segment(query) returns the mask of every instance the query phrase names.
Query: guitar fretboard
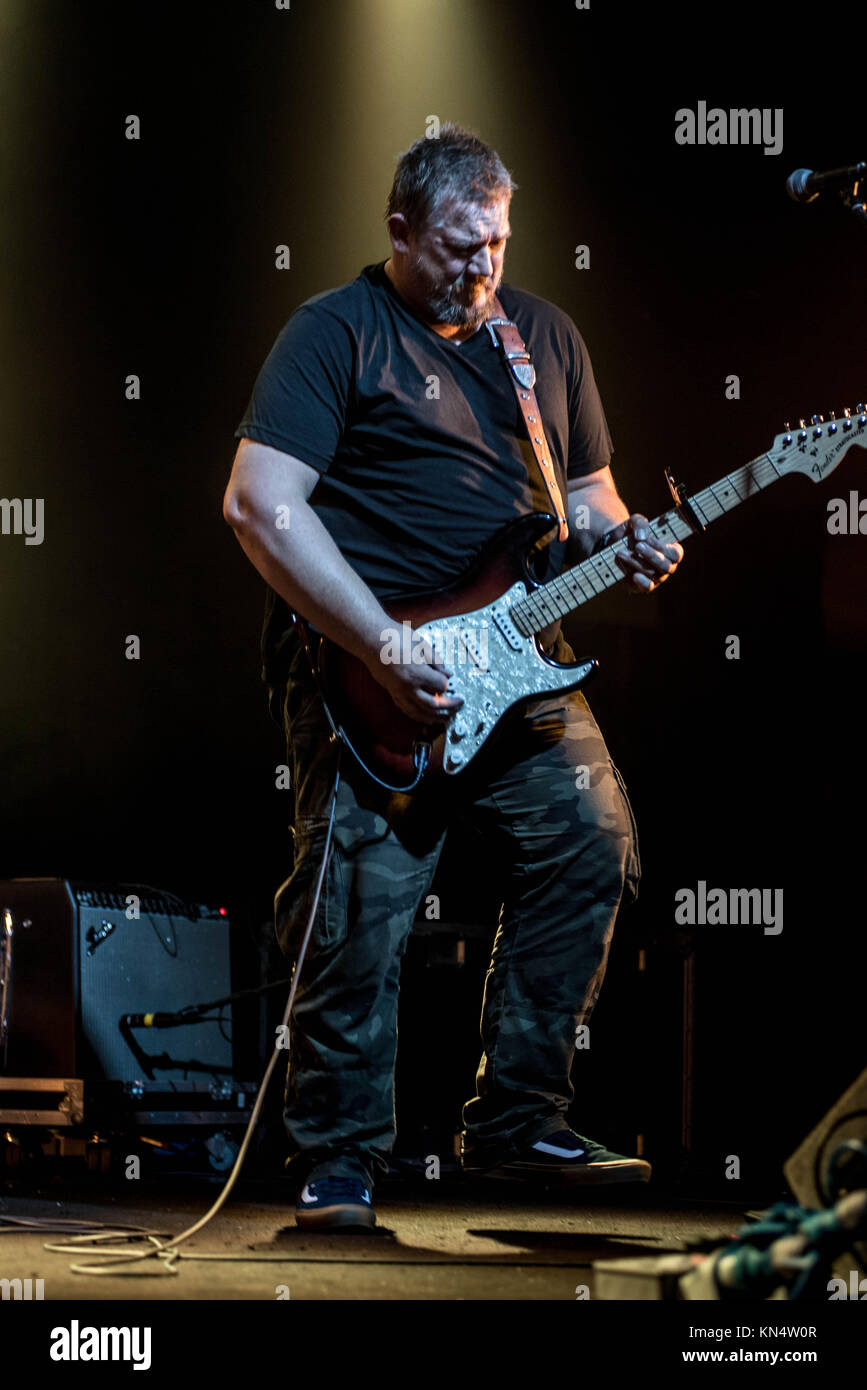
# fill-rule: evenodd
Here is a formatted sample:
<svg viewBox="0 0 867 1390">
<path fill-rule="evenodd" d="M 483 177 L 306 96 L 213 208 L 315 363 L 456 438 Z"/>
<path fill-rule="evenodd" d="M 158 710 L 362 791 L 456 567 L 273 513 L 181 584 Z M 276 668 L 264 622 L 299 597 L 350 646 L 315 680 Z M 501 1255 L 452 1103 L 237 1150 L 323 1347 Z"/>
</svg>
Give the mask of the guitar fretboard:
<svg viewBox="0 0 867 1390">
<path fill-rule="evenodd" d="M 510 617 L 524 637 L 528 638 L 627 577 L 615 562 L 615 555 L 629 551 L 626 539 L 611 544 L 532 592 L 511 606 Z M 699 521 L 707 526 L 785 474 L 776 467 L 769 455 L 765 453 L 688 498 Z M 652 536 L 666 543 L 685 540 L 695 529 L 675 508 L 649 522 L 648 528 Z"/>
</svg>

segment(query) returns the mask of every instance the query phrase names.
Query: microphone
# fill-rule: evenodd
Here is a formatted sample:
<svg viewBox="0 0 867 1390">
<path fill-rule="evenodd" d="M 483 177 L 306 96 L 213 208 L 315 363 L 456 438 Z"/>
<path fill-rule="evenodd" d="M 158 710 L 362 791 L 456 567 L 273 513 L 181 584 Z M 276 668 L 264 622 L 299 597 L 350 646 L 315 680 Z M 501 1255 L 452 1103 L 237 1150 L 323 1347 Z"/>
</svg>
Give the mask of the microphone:
<svg viewBox="0 0 867 1390">
<path fill-rule="evenodd" d="M 867 161 L 855 165 L 817 173 L 807 169 L 797 169 L 791 174 L 786 183 L 787 193 L 796 202 L 810 203 L 822 192 L 829 189 L 838 189 L 855 184 L 858 180 L 867 176 Z"/>
</svg>

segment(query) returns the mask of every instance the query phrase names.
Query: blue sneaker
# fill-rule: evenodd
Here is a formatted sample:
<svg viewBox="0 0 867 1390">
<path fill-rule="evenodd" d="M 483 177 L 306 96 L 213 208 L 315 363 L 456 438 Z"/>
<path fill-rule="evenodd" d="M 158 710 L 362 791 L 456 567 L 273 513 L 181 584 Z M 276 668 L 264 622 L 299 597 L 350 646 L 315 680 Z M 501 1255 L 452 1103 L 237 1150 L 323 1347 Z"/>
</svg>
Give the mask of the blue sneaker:
<svg viewBox="0 0 867 1390">
<path fill-rule="evenodd" d="M 296 1206 L 296 1222 L 298 1226 L 324 1230 L 356 1227 L 371 1228 L 377 1225 L 370 1186 L 360 1178 L 337 1176 L 328 1176 L 316 1179 L 314 1170 L 300 1193 Z"/>
</svg>

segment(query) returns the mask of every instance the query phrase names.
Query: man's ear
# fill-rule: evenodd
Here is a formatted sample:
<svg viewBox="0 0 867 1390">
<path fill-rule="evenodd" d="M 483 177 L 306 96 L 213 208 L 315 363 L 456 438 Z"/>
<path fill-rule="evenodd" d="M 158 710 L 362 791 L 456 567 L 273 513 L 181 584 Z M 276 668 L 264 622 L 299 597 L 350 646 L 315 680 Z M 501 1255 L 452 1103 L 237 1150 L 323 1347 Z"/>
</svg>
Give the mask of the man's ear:
<svg viewBox="0 0 867 1390">
<path fill-rule="evenodd" d="M 393 249 L 400 254 L 407 254 L 409 250 L 409 226 L 404 215 L 400 213 L 396 213 L 389 216 L 386 224 Z"/>
</svg>

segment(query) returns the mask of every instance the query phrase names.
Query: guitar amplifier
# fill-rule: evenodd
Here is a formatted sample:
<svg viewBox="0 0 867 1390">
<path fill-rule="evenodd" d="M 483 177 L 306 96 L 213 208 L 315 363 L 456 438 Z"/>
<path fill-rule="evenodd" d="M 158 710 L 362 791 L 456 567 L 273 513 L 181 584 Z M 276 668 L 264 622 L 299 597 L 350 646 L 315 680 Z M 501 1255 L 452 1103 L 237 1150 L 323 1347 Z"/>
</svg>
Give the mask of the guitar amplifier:
<svg viewBox="0 0 867 1390">
<path fill-rule="evenodd" d="M 209 1011 L 203 1020 L 160 1029 L 138 1026 L 126 1016 L 168 1014 L 230 995 L 230 925 L 224 910 L 188 903 L 142 885 L 106 885 L 77 883 L 58 878 L 26 878 L 0 881 L 0 1078 L 73 1078 L 85 1082 L 161 1083 L 206 1088 L 232 1079 L 233 1053 L 230 1006 Z"/>
</svg>

